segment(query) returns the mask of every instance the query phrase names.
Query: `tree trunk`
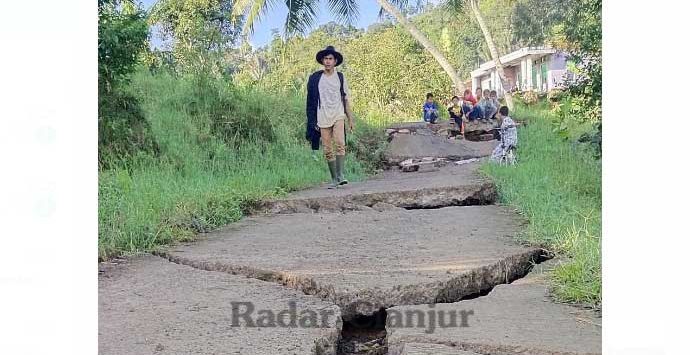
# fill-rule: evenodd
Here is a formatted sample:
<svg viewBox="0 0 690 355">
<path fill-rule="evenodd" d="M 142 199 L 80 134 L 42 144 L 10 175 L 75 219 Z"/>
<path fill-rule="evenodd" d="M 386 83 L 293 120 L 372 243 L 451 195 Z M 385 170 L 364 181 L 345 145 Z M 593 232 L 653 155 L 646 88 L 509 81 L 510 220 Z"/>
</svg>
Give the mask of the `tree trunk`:
<svg viewBox="0 0 690 355">
<path fill-rule="evenodd" d="M 396 19 L 436 60 L 450 77 L 453 83 L 455 90 L 454 94 L 460 96 L 465 89 L 465 87 L 457 72 L 450 63 L 444 56 L 431 42 L 427 37 L 422 33 L 393 5 L 389 1 L 383 0 L 377 0 L 380 6 L 389 13 L 393 15 Z"/>
<path fill-rule="evenodd" d="M 506 87 L 506 78 L 503 66 L 499 59 L 499 55 L 492 37 L 478 8 L 477 0 L 470 0 L 470 5 L 477 21 L 481 29 L 495 65 L 505 94 L 506 103 L 510 111 L 512 112 L 514 108 L 512 97 L 512 95 Z"/>
</svg>

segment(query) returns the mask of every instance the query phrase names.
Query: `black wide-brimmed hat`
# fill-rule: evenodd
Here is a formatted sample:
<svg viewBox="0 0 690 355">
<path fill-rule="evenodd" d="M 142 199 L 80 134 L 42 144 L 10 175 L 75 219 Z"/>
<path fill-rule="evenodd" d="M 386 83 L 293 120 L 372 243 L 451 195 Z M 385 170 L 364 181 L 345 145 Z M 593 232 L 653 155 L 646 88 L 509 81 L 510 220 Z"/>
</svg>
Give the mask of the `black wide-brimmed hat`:
<svg viewBox="0 0 690 355">
<path fill-rule="evenodd" d="M 323 64 L 322 61 L 323 57 L 327 55 L 331 54 L 335 57 L 336 61 L 336 62 L 335 66 L 339 66 L 343 61 L 343 57 L 341 53 L 337 52 L 333 46 L 328 46 L 323 50 L 319 51 L 316 55 L 316 61 L 321 64 Z"/>
</svg>

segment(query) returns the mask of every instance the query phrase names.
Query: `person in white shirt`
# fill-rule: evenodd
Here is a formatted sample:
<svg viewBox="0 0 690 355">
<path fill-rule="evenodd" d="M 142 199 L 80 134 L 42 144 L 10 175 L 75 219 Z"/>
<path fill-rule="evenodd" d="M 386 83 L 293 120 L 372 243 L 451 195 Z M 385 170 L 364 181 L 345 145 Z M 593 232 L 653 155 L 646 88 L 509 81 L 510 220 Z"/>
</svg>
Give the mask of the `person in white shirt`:
<svg viewBox="0 0 690 355">
<path fill-rule="evenodd" d="M 334 68 L 343 63 L 343 56 L 330 45 L 317 53 L 316 60 L 325 68 L 312 74 L 309 79 L 307 89 L 307 139 L 312 142 L 312 149 L 318 149 L 319 138 L 323 146 L 324 153 L 331 176 L 331 183 L 328 188 L 334 188 L 348 183 L 344 176 L 346 120 L 350 133 L 354 128 L 354 124 L 350 101 L 350 93 L 345 76 Z M 336 147 L 335 152 L 332 145 Z"/>
<path fill-rule="evenodd" d="M 497 117 L 500 129 L 500 144 L 496 147 L 492 153 L 490 160 L 496 162 L 500 162 L 501 158 L 507 154 L 509 150 L 516 147 L 518 141 L 516 124 L 509 115 L 509 111 L 507 106 L 502 106 L 498 112 Z"/>
</svg>

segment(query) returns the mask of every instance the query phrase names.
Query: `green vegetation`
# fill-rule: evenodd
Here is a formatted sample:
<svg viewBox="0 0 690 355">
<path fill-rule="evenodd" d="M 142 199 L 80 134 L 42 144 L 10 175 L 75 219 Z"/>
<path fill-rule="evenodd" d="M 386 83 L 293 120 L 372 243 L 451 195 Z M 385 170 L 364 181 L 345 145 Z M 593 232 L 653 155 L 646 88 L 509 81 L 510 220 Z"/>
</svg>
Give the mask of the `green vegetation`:
<svg viewBox="0 0 690 355">
<path fill-rule="evenodd" d="M 244 19 L 233 22 L 227 19 L 236 11 L 231 2 L 215 0 L 162 0 L 147 14 L 131 0 L 99 0 L 99 258 L 104 259 L 123 254 L 154 250 L 160 246 L 193 238 L 195 234 L 238 220 L 254 202 L 329 179 L 320 152 L 314 156 L 304 138 L 306 81 L 309 74 L 320 68 L 313 55 L 328 45 L 335 45 L 347 58 L 339 69 L 349 78 L 358 128 L 348 138 L 348 178 L 359 179 L 380 166 L 385 139 L 382 127 L 394 122 L 418 120 L 426 92 L 433 92 L 441 105 L 451 96 L 451 80 L 435 59 L 390 16 L 364 30 L 334 23 L 325 24 L 307 35 L 292 32 L 285 38 L 276 33 L 270 45 L 256 50 L 238 42 Z M 554 293 L 560 300 L 599 305 L 601 300 L 601 163 L 597 158 L 601 145 L 601 0 L 481 0 L 478 4 L 501 55 L 520 47 L 546 43 L 574 54 L 571 67 L 580 74 L 569 91 L 549 93 L 550 105 L 530 92 L 515 96 L 520 105 L 515 117 L 529 120 L 529 125 L 520 130 L 519 165 L 515 167 L 484 166 L 484 171 L 495 179 L 503 201 L 518 208 L 530 221 L 524 239 L 561 253 L 570 260 L 553 273 Z M 458 7 L 464 1 L 447 1 L 451 6 L 404 7 L 402 11 L 439 51 L 465 80 L 478 64 L 491 58 L 477 21 Z M 155 24 L 171 45 L 170 50 L 148 49 L 147 32 Z M 318 2 L 291 4 L 304 7 L 287 27 L 301 31 L 310 26 L 310 7 Z M 335 14 L 354 14 L 351 7 L 335 8 Z M 255 11 L 243 15 L 258 16 Z"/>
<path fill-rule="evenodd" d="M 601 161 L 593 157 L 591 148 L 563 140 L 551 127 L 554 115 L 542 107 L 526 108 L 522 105 L 514 116 L 528 121 L 528 125 L 519 130 L 518 164 L 514 166 L 498 166 L 494 164 L 484 164 L 483 171 L 495 180 L 502 202 L 515 207 L 530 221 L 523 237 L 527 241 L 558 253 L 566 258 L 567 262 L 557 267 L 553 274 L 553 293 L 559 300 L 600 306 L 601 297 Z"/>
<path fill-rule="evenodd" d="M 515 117 L 528 120 L 529 124 L 519 131 L 518 165 L 513 167 L 485 165 L 483 170 L 496 181 L 502 201 L 516 207 L 530 222 L 524 236 L 525 240 L 545 247 L 566 257 L 567 262 L 557 267 L 552 274 L 553 294 L 558 300 L 587 304 L 597 307 L 601 305 L 601 159 L 602 126 L 601 107 L 601 0 L 551 0 L 545 1 L 527 0 L 518 3 L 515 14 L 515 34 L 531 44 L 549 43 L 554 46 L 568 51 L 573 56 L 570 68 L 579 75 L 564 92 L 552 92 L 547 96 L 551 106 L 545 102 L 537 102 L 526 93 L 519 100 L 532 105 L 516 110 Z"/>
<path fill-rule="evenodd" d="M 442 71 L 434 59 L 401 28 L 396 26 L 386 26 L 370 32 L 350 31 L 346 27 L 333 24 L 329 24 L 312 32 L 307 38 L 294 38 L 284 42 L 279 38 L 274 39 L 269 49 L 254 54 L 254 59 L 245 63 L 234 77 L 239 86 L 257 86 L 273 92 L 305 92 L 307 77 L 320 67 L 314 60 L 314 53 L 330 44 L 335 45 L 343 54 L 346 59 L 338 69 L 346 75 L 354 100 L 354 111 L 358 117 L 373 114 L 380 118 L 386 117 L 396 121 L 415 120 L 420 118 L 421 106 L 427 92 L 432 91 L 440 98 L 445 98 L 450 92 L 451 82 L 447 75 Z M 338 33 L 346 33 L 346 37 L 338 37 Z"/>
<path fill-rule="evenodd" d="M 99 177 L 99 258 L 106 258 L 123 253 L 146 251 L 174 241 L 189 240 L 195 234 L 239 219 L 248 206 L 260 199 L 282 195 L 291 190 L 328 180 L 320 153 L 316 161 L 304 140 L 304 99 L 297 97 L 283 99 L 252 89 L 242 89 L 217 80 L 201 82 L 195 78 L 177 78 L 165 73 L 152 75 L 143 70 L 133 77 L 129 94 L 140 98 L 143 113 L 150 125 L 152 138 L 160 147 L 157 155 L 142 152 L 126 160 L 109 164 L 111 168 L 102 170 Z M 355 158 L 369 140 L 383 141 L 372 135 L 373 129 L 364 127 L 349 142 L 355 154 L 349 156 L 348 177 L 358 180 L 366 174 L 366 166 Z M 375 163 L 375 149 L 366 149 L 369 158 Z"/>
<path fill-rule="evenodd" d="M 557 101 L 554 110 L 556 117 L 553 130 L 563 137 L 588 143 L 595 148 L 594 155 L 601 155 L 602 129 L 602 66 L 601 17 L 602 5 L 601 0 L 526 0 L 516 7 L 516 32 L 530 44 L 547 43 L 570 54 L 569 69 L 578 75 L 568 84 L 568 88 Z"/>
<path fill-rule="evenodd" d="M 130 1 L 99 0 L 98 87 L 99 166 L 106 167 L 108 161 L 133 155 L 143 151 L 153 153 L 157 147 L 151 139 L 148 125 L 140 110 L 137 98 L 126 93 L 120 89 L 128 84 L 130 74 L 136 69 L 138 53 L 144 50 L 147 38 L 147 27 L 144 13 Z"/>
</svg>

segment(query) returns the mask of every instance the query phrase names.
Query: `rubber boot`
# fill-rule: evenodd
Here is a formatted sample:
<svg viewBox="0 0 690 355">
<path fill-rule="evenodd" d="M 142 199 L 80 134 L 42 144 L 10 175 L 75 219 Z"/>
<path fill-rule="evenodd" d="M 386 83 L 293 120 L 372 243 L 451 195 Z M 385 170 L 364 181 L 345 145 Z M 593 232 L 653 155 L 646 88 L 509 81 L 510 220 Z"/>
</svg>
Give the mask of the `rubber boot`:
<svg viewBox="0 0 690 355">
<path fill-rule="evenodd" d="M 344 170 L 345 156 L 343 155 L 336 155 L 336 164 L 337 170 L 336 168 L 337 175 L 336 173 L 338 185 L 344 185 L 348 183 L 348 182 L 344 177 Z"/>
<path fill-rule="evenodd" d="M 338 184 L 336 165 L 336 161 L 335 160 L 333 161 L 329 161 L 327 162 L 331 177 L 331 182 L 328 186 L 328 189 L 332 189 L 337 188 Z"/>
</svg>

